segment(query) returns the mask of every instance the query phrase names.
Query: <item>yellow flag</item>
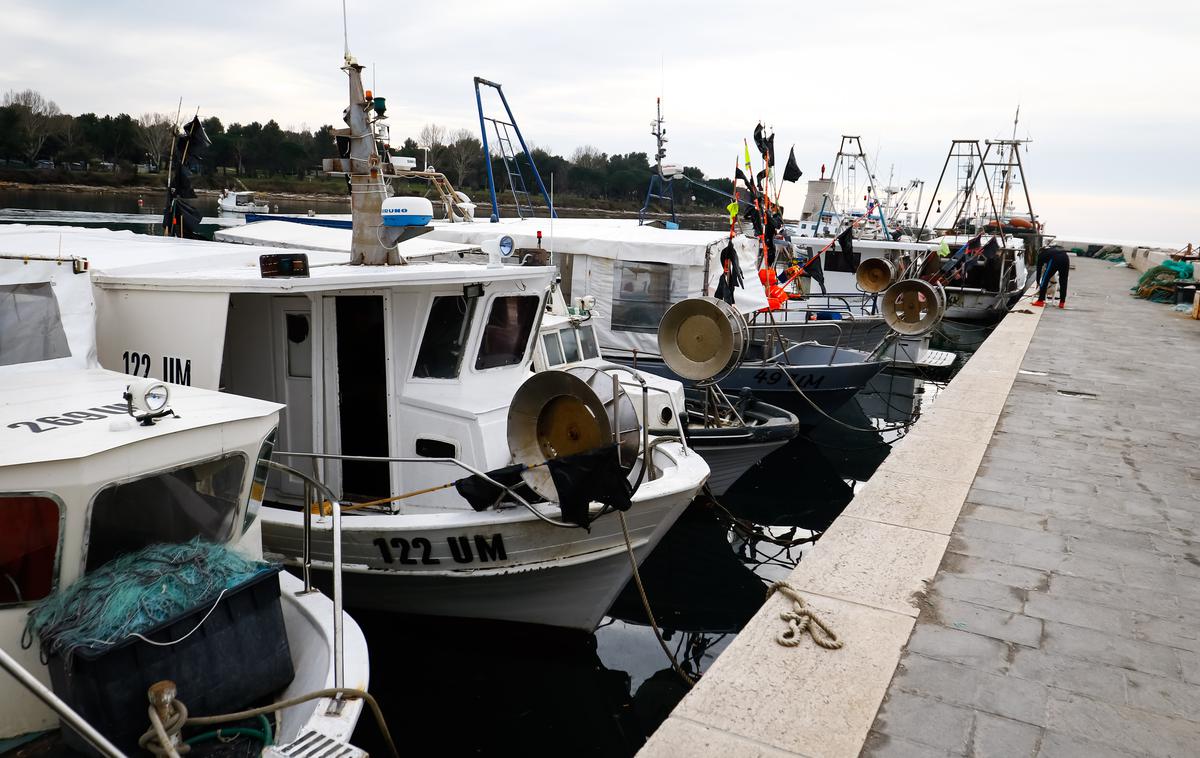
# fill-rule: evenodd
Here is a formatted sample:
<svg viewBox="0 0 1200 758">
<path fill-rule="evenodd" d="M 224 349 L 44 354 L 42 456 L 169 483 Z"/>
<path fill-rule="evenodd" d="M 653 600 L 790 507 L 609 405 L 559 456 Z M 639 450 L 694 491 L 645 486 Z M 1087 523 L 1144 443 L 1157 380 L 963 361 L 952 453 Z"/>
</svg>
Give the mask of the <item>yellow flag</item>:
<svg viewBox="0 0 1200 758">
<path fill-rule="evenodd" d="M 951 255 L 951 251 L 947 243 L 943 240 L 939 248 L 938 253 L 939 257 L 948 257 Z"/>
<path fill-rule="evenodd" d="M 745 159 L 745 164 L 748 171 L 751 170 L 751 161 L 750 152 L 747 144 L 744 139 Z"/>
<path fill-rule="evenodd" d="M 731 223 L 736 222 L 737 217 L 739 209 L 739 205 L 737 201 L 733 201 L 727 205 L 727 210 L 729 214 L 731 219 Z"/>
</svg>

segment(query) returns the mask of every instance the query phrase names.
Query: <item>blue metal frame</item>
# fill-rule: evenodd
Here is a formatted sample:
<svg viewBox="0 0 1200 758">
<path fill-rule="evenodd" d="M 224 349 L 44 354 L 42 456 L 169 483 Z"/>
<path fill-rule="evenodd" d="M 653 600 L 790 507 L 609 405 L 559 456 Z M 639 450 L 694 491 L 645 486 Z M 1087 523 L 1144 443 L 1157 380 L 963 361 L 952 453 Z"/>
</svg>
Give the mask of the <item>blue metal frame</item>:
<svg viewBox="0 0 1200 758">
<path fill-rule="evenodd" d="M 557 214 L 531 154 L 525 142 L 500 84 L 475 76 L 474 80 L 484 156 L 484 160 L 487 170 L 489 193 L 492 204 L 491 222 L 499 222 L 499 209 L 497 200 L 485 125 L 485 120 L 491 120 L 495 124 L 505 123 L 490 119 L 485 119 L 481 98 L 480 85 L 493 87 L 499 95 L 509 120 L 505 125 L 513 128 L 530 167 L 537 185 L 552 218 L 557 218 Z M 515 197 L 517 191 L 510 176 L 510 185 Z"/>
</svg>

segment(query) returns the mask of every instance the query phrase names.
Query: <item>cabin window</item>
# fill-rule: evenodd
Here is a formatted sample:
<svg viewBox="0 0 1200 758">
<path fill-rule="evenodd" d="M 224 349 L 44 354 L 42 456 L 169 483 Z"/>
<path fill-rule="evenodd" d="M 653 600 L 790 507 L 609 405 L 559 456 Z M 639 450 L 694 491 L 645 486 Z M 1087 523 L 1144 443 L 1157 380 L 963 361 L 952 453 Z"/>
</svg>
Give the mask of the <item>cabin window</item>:
<svg viewBox="0 0 1200 758">
<path fill-rule="evenodd" d="M 614 266 L 614 283 L 611 322 L 614 330 L 656 333 L 662 317 L 671 304 L 671 270 L 669 264 L 631 261 L 615 261 Z"/>
<path fill-rule="evenodd" d="M 564 357 L 566 362 L 571 363 L 579 361 L 581 358 L 577 333 L 574 329 L 567 329 L 560 332 L 562 342 Z"/>
<path fill-rule="evenodd" d="M 93 498 L 87 554 L 86 571 L 94 570 L 119 555 L 138 550 L 155 543 L 183 543 L 197 536 L 215 542 L 226 542 L 231 536 L 238 510 L 246 466 L 246 457 L 240 453 L 194 464 L 105 487 Z"/>
<path fill-rule="evenodd" d="M 285 313 L 287 340 L 287 372 L 289 377 L 298 378 L 311 378 L 312 354 L 312 342 L 310 338 L 310 324 L 309 315 L 305 313 Z"/>
<path fill-rule="evenodd" d="M 34 601 L 47 597 L 53 589 L 60 528 L 60 509 L 57 500 L 47 496 L 11 494 L 0 496 L 0 522 L 4 525 L 0 532 L 0 606 Z"/>
<path fill-rule="evenodd" d="M 584 359 L 600 358 L 599 350 L 593 327 L 591 326 L 585 326 L 578 329 L 579 338 L 581 351 Z"/>
<path fill-rule="evenodd" d="M 8 365 L 37 362 L 67 357 L 71 355 L 67 339 L 62 324 L 57 299 L 49 282 L 0 285 L 0 365 Z"/>
<path fill-rule="evenodd" d="M 458 377 L 476 299 L 460 295 L 435 297 L 430 311 L 413 374 L 416 378 L 454 378 Z"/>
<path fill-rule="evenodd" d="M 543 344 L 548 366 L 554 366 L 564 363 L 564 356 L 557 332 L 554 332 L 543 335 Z"/>
<path fill-rule="evenodd" d="M 523 361 L 531 333 L 539 316 L 540 297 L 527 295 L 498 296 L 493 300 L 488 320 L 484 328 L 480 349 L 475 365 L 475 369 L 486 369 L 517 364 Z"/>
</svg>

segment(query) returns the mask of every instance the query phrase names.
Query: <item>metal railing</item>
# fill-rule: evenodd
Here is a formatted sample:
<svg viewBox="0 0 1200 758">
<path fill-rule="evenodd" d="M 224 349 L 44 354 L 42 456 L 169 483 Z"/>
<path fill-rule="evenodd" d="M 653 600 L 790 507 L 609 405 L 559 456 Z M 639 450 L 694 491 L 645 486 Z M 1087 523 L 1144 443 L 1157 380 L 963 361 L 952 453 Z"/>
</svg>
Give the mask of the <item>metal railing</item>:
<svg viewBox="0 0 1200 758">
<path fill-rule="evenodd" d="M 124 758 L 124 754 L 105 737 L 51 690 L 39 681 L 7 652 L 0 648 L 0 666 L 45 704 L 57 713 L 64 722 L 98 752 L 111 758 Z"/>
</svg>

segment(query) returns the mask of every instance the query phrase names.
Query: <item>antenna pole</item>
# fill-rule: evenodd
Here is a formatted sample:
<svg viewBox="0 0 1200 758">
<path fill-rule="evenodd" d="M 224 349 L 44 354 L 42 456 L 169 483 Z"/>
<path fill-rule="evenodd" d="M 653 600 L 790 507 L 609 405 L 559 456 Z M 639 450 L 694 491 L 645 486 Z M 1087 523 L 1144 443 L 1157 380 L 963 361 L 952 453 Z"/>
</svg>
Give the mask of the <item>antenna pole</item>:
<svg viewBox="0 0 1200 758">
<path fill-rule="evenodd" d="M 350 53 L 348 43 L 348 31 L 346 7 L 346 1 L 342 0 L 343 18 L 344 53 L 344 58 L 348 60 L 350 57 Z"/>
</svg>

